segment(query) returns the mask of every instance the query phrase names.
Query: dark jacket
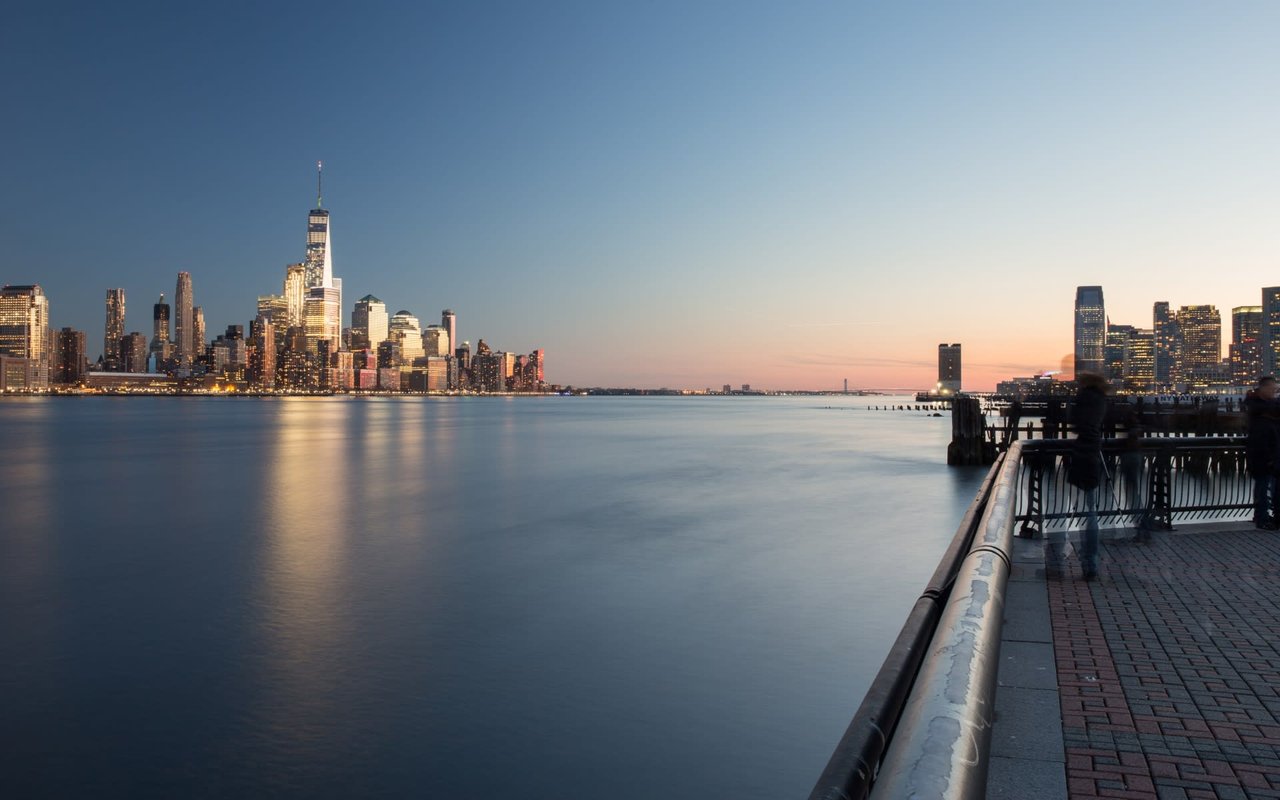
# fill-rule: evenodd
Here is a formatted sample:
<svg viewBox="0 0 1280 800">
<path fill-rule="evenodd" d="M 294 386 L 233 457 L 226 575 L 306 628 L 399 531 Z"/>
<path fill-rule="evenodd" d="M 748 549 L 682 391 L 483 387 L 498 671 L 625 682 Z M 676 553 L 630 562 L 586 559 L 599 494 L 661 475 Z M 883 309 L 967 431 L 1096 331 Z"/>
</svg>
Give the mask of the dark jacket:
<svg viewBox="0 0 1280 800">
<path fill-rule="evenodd" d="M 1067 476 L 1068 483 L 1089 491 L 1100 485 L 1102 478 L 1102 464 L 1101 451 L 1102 427 L 1107 408 L 1107 400 L 1102 390 L 1091 387 L 1080 389 L 1071 412 L 1071 420 L 1077 437 L 1074 441 Z"/>
<path fill-rule="evenodd" d="M 1248 423 L 1248 434 L 1246 444 L 1246 456 L 1247 466 L 1251 474 L 1257 476 L 1275 473 L 1280 463 L 1280 406 L 1274 401 L 1267 401 L 1251 392 L 1246 398 L 1244 402 Z"/>
</svg>

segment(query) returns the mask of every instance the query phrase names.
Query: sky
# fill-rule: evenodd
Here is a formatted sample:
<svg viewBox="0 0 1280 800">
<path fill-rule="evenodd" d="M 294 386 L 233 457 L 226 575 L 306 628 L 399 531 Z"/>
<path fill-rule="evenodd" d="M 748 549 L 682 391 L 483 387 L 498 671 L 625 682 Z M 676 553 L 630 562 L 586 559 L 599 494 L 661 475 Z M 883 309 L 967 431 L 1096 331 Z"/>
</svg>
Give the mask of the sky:
<svg viewBox="0 0 1280 800">
<path fill-rule="evenodd" d="M 91 353 L 100 352 L 108 287 L 126 289 L 128 329 L 150 334 L 151 305 L 162 291 L 171 302 L 178 270 L 190 271 L 210 336 L 253 318 L 257 295 L 279 292 L 286 264 L 303 259 L 307 210 L 315 203 L 315 161 L 324 160 L 324 204 L 332 213 L 334 274 L 344 280 L 344 315 L 366 293 L 432 322 L 446 306 L 458 314 L 459 338 L 519 353 L 545 348 L 549 382 L 580 386 L 809 388 L 921 388 L 934 384 L 938 342 L 963 343 L 965 389 L 989 389 L 1000 379 L 1057 368 L 1071 349 L 1075 286 L 1103 284 L 1111 322 L 1150 327 L 1152 302 L 1217 304 L 1229 335 L 1230 307 L 1259 303 L 1261 286 L 1280 283 L 1280 3 L 1081 2 L 1043 3 L 683 2 L 640 3 L 7 3 L 0 46 L 0 283 L 40 283 L 50 298 L 51 324 L 87 330 Z"/>
</svg>

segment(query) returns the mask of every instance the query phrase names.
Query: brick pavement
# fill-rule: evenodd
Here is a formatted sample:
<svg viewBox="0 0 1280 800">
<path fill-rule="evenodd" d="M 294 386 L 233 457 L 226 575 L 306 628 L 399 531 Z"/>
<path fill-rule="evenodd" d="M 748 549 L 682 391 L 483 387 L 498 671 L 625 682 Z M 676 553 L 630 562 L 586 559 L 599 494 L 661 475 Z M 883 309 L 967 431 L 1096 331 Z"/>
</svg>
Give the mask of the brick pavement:
<svg viewBox="0 0 1280 800">
<path fill-rule="evenodd" d="M 1103 542 L 1099 581 L 1084 583 L 1075 564 L 1064 579 L 1047 583 L 1066 752 L 1067 785 L 1070 798 L 1112 797 L 1153 799 L 1280 798 L 1280 535 L 1230 524 L 1186 527 L 1187 532 L 1157 534 L 1153 543 Z"/>
</svg>

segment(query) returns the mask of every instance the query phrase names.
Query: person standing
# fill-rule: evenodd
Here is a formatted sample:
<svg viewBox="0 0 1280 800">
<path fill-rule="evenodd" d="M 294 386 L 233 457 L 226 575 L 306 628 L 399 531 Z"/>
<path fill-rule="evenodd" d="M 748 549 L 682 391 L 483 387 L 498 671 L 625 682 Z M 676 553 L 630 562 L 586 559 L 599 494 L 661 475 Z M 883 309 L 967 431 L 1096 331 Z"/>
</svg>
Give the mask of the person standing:
<svg viewBox="0 0 1280 800">
<path fill-rule="evenodd" d="M 1248 423 L 1248 432 L 1246 444 L 1246 463 L 1254 483 L 1254 510 L 1253 521 L 1256 527 L 1263 530 L 1277 530 L 1280 522 L 1280 495 L 1276 490 L 1276 473 L 1280 466 L 1280 431 L 1277 426 L 1280 415 L 1276 400 L 1278 388 L 1276 379 L 1270 375 L 1260 378 L 1255 389 L 1250 391 L 1244 401 Z"/>
<path fill-rule="evenodd" d="M 1091 373 L 1082 373 L 1077 376 L 1078 389 L 1070 416 L 1076 435 L 1072 448 L 1067 480 L 1080 491 L 1086 518 L 1080 559 L 1084 579 L 1089 582 L 1097 577 L 1099 528 L 1098 515 L 1099 494 L 1104 472 L 1101 450 L 1102 428 L 1107 408 L 1107 383 L 1102 376 Z"/>
</svg>

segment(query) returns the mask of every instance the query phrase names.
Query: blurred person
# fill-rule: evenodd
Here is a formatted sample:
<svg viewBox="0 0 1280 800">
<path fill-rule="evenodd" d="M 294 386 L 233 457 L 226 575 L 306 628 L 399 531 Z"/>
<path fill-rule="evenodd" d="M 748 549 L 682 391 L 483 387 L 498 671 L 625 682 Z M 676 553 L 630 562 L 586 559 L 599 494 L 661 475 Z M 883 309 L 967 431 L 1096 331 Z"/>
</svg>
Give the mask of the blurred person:
<svg viewBox="0 0 1280 800">
<path fill-rule="evenodd" d="M 1070 414 L 1070 420 L 1077 436 L 1073 442 L 1067 474 L 1067 481 L 1079 490 L 1085 514 L 1085 528 L 1079 555 L 1084 580 L 1091 581 L 1097 578 L 1099 525 L 1098 518 L 1099 491 L 1105 472 L 1101 451 L 1102 427 L 1107 409 L 1107 382 L 1101 375 L 1085 372 L 1077 376 L 1078 389 Z M 1063 567 L 1065 536 L 1061 531 L 1049 539 L 1046 575 L 1060 575 Z"/>
<path fill-rule="evenodd" d="M 1244 402 L 1248 423 L 1246 447 L 1246 464 L 1254 482 L 1254 510 L 1253 521 L 1256 527 L 1263 530 L 1277 530 L 1280 506 L 1280 496 L 1276 491 L 1276 473 L 1280 465 L 1280 406 L 1276 400 L 1279 387 L 1273 376 L 1263 376 L 1245 398 Z"/>
</svg>

